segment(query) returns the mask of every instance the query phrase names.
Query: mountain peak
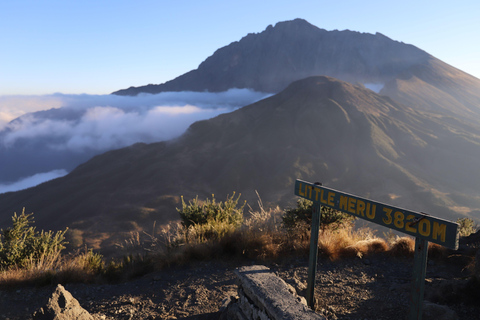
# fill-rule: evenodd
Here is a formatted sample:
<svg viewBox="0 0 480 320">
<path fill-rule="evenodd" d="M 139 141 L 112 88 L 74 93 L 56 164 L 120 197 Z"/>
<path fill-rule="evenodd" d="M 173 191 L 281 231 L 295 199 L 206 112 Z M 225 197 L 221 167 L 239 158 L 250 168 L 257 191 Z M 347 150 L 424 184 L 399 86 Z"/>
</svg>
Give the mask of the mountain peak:
<svg viewBox="0 0 480 320">
<path fill-rule="evenodd" d="M 297 18 L 296 19 L 278 22 L 276 23 L 274 28 L 279 29 L 283 28 L 288 29 L 296 28 L 299 29 L 303 28 L 306 29 L 319 29 L 319 28 L 309 23 L 306 19 Z M 268 26 L 267 29 L 269 29 Z"/>
<path fill-rule="evenodd" d="M 279 92 L 292 82 L 309 76 L 327 75 L 354 83 L 385 83 L 413 65 L 425 62 L 431 56 L 414 46 L 399 43 L 379 34 L 375 35 L 350 31 L 328 31 L 319 28 L 300 18 L 294 20 L 279 22 L 259 33 L 251 33 L 239 40 L 219 49 L 211 56 L 201 63 L 198 68 L 163 84 L 120 90 L 113 93 L 123 95 L 135 95 L 141 92 L 154 93 L 165 91 L 209 91 L 214 92 L 225 91 L 231 88 L 247 88 L 264 92 Z"/>
</svg>

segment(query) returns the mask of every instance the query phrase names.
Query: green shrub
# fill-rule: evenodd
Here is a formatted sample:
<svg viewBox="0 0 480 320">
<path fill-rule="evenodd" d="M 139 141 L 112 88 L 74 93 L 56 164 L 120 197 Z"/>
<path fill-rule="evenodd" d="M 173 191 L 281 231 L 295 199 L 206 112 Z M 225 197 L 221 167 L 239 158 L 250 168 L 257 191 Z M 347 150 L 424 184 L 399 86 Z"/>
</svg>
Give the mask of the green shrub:
<svg viewBox="0 0 480 320">
<path fill-rule="evenodd" d="M 297 207 L 295 208 L 286 209 L 282 218 L 283 226 L 288 230 L 293 230 L 300 224 L 304 224 L 311 225 L 313 201 L 301 198 L 297 202 Z M 320 220 L 322 229 L 335 229 L 345 224 L 350 223 L 355 219 L 355 217 L 346 213 L 324 206 L 322 208 Z"/>
<path fill-rule="evenodd" d="M 194 199 L 189 201 L 188 204 L 184 201 L 183 196 L 181 197 L 182 201 L 182 209 L 177 209 L 182 220 L 182 225 L 186 228 L 196 225 L 203 225 L 216 222 L 226 223 L 231 225 L 238 226 L 243 222 L 243 211 L 246 201 L 242 206 L 238 207 L 238 202 L 241 195 L 239 195 L 235 200 L 235 193 L 230 197 L 227 196 L 227 200 L 224 202 L 216 202 L 213 194 L 211 200 L 207 199 L 204 201 L 199 201 L 198 196 Z"/>
<path fill-rule="evenodd" d="M 187 204 L 182 197 L 182 209 L 177 209 L 180 215 L 184 229 L 183 240 L 188 243 L 202 243 L 211 240 L 219 240 L 236 230 L 243 223 L 243 212 L 246 202 L 242 205 L 238 206 L 240 195 L 235 199 L 235 192 L 231 197 L 227 196 L 226 202 L 217 202 L 212 194 L 212 200 L 199 201 L 198 196 Z"/>
<path fill-rule="evenodd" d="M 65 247 L 66 242 L 64 236 L 66 231 L 58 231 L 55 233 L 51 231 L 45 232 L 43 230 L 39 232 L 30 224 L 34 223 L 33 214 L 26 214 L 24 209 L 22 213 L 19 217 L 15 212 L 12 218 L 13 225 L 11 228 L 1 229 L 0 242 L 0 269 L 5 270 L 13 267 L 24 268 L 30 265 L 35 265 L 41 261 L 44 263 L 48 260 L 51 264 L 60 257 L 60 253 Z"/>
<path fill-rule="evenodd" d="M 103 255 L 102 255 L 98 253 L 94 253 L 91 249 L 87 251 L 81 256 L 80 255 L 81 265 L 82 265 L 84 270 L 89 271 L 95 273 L 100 273 L 104 268 Z"/>
<path fill-rule="evenodd" d="M 472 219 L 468 218 L 461 218 L 456 221 L 459 225 L 459 236 L 462 237 L 466 237 L 478 231 L 479 227 L 478 226 Z"/>
</svg>

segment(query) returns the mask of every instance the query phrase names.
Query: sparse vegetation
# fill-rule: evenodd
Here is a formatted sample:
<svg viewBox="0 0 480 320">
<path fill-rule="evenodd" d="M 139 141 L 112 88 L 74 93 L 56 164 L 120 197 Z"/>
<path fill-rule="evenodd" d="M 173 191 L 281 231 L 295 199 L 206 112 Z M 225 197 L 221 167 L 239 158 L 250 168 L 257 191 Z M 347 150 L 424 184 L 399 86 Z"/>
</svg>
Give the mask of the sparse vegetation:
<svg viewBox="0 0 480 320">
<path fill-rule="evenodd" d="M 182 198 L 182 207 L 177 209 L 182 221 L 158 227 L 154 225 L 151 233 L 134 231 L 118 247 L 118 252 L 124 256 L 123 260 L 112 260 L 106 264 L 103 256 L 87 249 L 64 255 L 60 254 L 66 245 L 65 231 L 51 232 L 37 232 L 33 226 L 33 214 L 12 215 L 13 226 L 1 231 L 0 252 L 0 265 L 3 271 L 0 275 L 0 286 L 13 285 L 20 282 L 25 283 L 46 284 L 59 281 L 86 282 L 102 279 L 109 281 L 125 280 L 165 266 L 188 263 L 192 261 L 220 258 L 267 260 L 273 261 L 298 255 L 307 257 L 310 244 L 310 230 L 312 203 L 304 199 L 298 200 L 296 208 L 283 210 L 278 207 L 272 208 L 265 208 L 260 198 L 256 210 L 245 203 L 239 204 L 240 197 L 234 194 L 223 201 L 218 201 L 213 197 L 202 201 L 196 198 L 187 202 Z M 399 237 L 391 233 L 385 234 L 385 239 L 377 237 L 370 228 L 354 229 L 352 216 L 334 210 L 323 208 L 321 219 L 322 225 L 319 238 L 319 252 L 321 256 L 332 260 L 348 257 L 362 257 L 381 252 L 386 252 L 396 256 L 413 256 L 414 248 L 414 239 L 409 237 Z M 471 220 L 459 219 L 461 235 L 467 235 L 479 229 Z M 429 249 L 430 258 L 445 257 L 445 248 L 431 245 Z M 244 210 L 247 205 L 248 211 L 244 219 Z M 78 236 L 76 231 L 71 238 Z"/>
<path fill-rule="evenodd" d="M 201 202 L 197 198 L 187 203 L 182 199 L 182 209 L 177 209 L 181 215 L 183 228 L 171 224 L 158 233 L 163 239 L 158 242 L 167 244 L 167 248 L 163 249 L 164 256 L 160 261 L 174 263 L 194 259 L 206 259 L 216 257 L 234 256 L 252 259 L 269 260 L 298 254 L 301 255 L 308 254 L 309 245 L 312 202 L 300 198 L 297 204 L 297 208 L 283 211 L 279 208 L 265 209 L 259 196 L 258 205 L 258 210 L 254 210 L 249 206 L 248 218 L 239 226 L 237 218 L 234 224 L 227 219 L 205 219 L 205 212 L 214 212 L 222 210 L 212 199 Z M 355 255 L 362 256 L 372 252 L 385 251 L 388 246 L 373 236 L 371 231 L 365 229 L 354 231 L 352 222 L 353 218 L 349 215 L 325 207 L 322 211 L 322 226 L 319 250 L 324 256 L 333 259 L 350 254 L 351 250 L 356 250 Z M 234 198 L 230 196 L 230 210 L 234 211 L 238 202 L 238 197 L 234 203 Z M 351 246 L 357 242 L 367 240 L 371 241 L 356 249 Z M 168 245 L 173 246 L 176 250 L 169 249 Z M 172 260 L 165 259 L 166 255 Z"/>
</svg>

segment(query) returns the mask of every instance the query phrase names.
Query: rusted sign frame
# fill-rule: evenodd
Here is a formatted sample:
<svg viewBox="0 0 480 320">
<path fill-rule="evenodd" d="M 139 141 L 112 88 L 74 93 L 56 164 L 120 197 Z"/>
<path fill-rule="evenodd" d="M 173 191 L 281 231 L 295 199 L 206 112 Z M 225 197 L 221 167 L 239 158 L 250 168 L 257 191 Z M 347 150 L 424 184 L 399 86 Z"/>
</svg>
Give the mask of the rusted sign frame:
<svg viewBox="0 0 480 320">
<path fill-rule="evenodd" d="M 458 249 L 458 224 L 422 213 L 413 212 L 349 194 L 322 186 L 318 183 L 311 183 L 296 179 L 295 188 L 295 195 L 313 201 L 308 279 L 307 288 L 307 302 L 310 307 L 314 308 L 314 291 L 317 268 L 318 235 L 322 205 L 338 210 L 395 230 L 415 236 L 415 250 L 413 280 L 410 310 L 408 319 L 422 320 L 422 312 L 429 241 L 454 249 Z"/>
</svg>

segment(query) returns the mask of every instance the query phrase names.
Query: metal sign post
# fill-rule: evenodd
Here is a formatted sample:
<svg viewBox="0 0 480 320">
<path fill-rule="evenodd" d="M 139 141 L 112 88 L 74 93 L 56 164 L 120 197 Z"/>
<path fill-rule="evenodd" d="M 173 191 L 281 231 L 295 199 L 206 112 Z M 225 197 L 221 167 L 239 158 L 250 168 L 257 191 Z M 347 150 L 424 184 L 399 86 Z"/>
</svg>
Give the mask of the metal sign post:
<svg viewBox="0 0 480 320">
<path fill-rule="evenodd" d="M 315 304 L 314 299 L 314 291 L 317 269 L 318 242 L 319 228 L 320 224 L 321 210 L 321 206 L 319 202 L 315 202 L 312 207 L 311 235 L 310 242 L 309 264 L 307 286 L 306 298 L 308 306 L 313 309 Z"/>
<path fill-rule="evenodd" d="M 422 318 L 423 299 L 424 295 L 427 262 L 428 248 L 428 241 L 417 237 L 415 240 L 415 247 L 414 266 L 413 281 L 411 294 L 411 298 L 410 311 L 408 319 L 414 319 L 421 320 Z"/>
<path fill-rule="evenodd" d="M 415 261 L 412 292 L 411 308 L 409 318 L 420 320 L 422 315 L 422 311 L 428 248 L 428 243 L 433 242 L 452 249 L 458 249 L 458 224 L 422 213 L 410 211 L 346 193 L 319 185 L 296 179 L 295 188 L 295 195 L 313 201 L 312 221 L 307 294 L 307 303 L 311 308 L 315 302 L 313 297 L 317 267 L 318 233 L 320 221 L 321 207 L 326 206 L 392 229 L 414 236 L 416 240 L 415 245 Z"/>
</svg>

